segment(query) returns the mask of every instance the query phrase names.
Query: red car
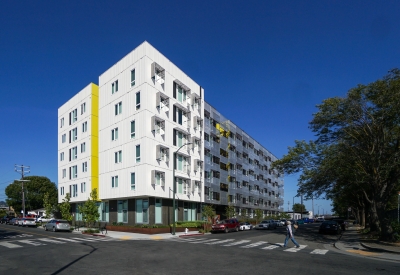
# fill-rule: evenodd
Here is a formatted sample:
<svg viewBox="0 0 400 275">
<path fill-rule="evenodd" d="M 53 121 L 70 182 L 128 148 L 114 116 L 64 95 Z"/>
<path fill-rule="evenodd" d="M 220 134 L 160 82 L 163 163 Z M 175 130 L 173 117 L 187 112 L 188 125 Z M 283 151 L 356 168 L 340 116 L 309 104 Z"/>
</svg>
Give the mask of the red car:
<svg viewBox="0 0 400 275">
<path fill-rule="evenodd" d="M 240 224 L 238 220 L 236 219 L 226 219 L 212 225 L 212 229 L 211 231 L 212 233 L 217 232 L 223 232 L 227 233 L 230 231 L 234 231 L 238 232 L 240 227 Z"/>
</svg>

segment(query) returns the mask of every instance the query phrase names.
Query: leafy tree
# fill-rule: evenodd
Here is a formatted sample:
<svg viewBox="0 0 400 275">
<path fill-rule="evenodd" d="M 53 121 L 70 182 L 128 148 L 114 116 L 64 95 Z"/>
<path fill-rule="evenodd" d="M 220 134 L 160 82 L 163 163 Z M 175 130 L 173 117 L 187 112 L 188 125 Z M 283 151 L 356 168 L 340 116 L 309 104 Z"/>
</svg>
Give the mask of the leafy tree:
<svg viewBox="0 0 400 275">
<path fill-rule="evenodd" d="M 25 195 L 25 210 L 33 210 L 43 208 L 43 202 L 44 194 L 47 193 L 49 194 L 49 199 L 52 203 L 57 204 L 58 195 L 57 188 L 54 182 L 51 182 L 47 177 L 41 176 L 26 176 L 23 180 L 30 180 L 26 182 L 23 182 Z M 6 201 L 9 206 L 13 207 L 16 213 L 21 212 L 22 208 L 22 182 L 18 181 L 15 181 L 6 187 L 5 192 L 8 198 Z"/>
<path fill-rule="evenodd" d="M 231 205 L 228 205 L 225 209 L 225 214 L 227 218 L 233 218 L 235 215 L 235 207 Z"/>
<path fill-rule="evenodd" d="M 70 193 L 66 193 L 66 195 L 61 204 L 59 204 L 60 211 L 63 219 L 64 219 L 70 222 L 72 221 L 72 217 L 70 207 L 71 209 L 70 202 Z"/>
<path fill-rule="evenodd" d="M 310 127 L 317 137 L 314 142 L 296 141 L 296 146 L 289 149 L 288 154 L 274 164 L 276 168 L 284 170 L 287 174 L 301 172 L 298 192 L 314 198 L 324 194 L 333 199 L 335 207 L 341 207 L 347 205 L 354 206 L 362 211 L 367 210 L 371 230 L 380 233 L 382 240 L 394 240 L 394 232 L 386 215 L 386 210 L 391 208 L 391 203 L 400 187 L 400 111 L 400 71 L 396 68 L 383 78 L 367 85 L 359 85 L 349 91 L 345 97 L 341 98 L 337 97 L 324 100 L 318 107 L 318 111 L 310 123 Z"/>
<path fill-rule="evenodd" d="M 241 215 L 240 213 L 241 219 L 241 220 L 246 221 L 250 220 L 249 219 L 248 210 L 246 208 L 242 208 L 244 209 L 241 209 Z"/>
<path fill-rule="evenodd" d="M 43 197 L 43 206 L 46 212 L 46 217 L 49 218 L 53 215 L 52 214 L 58 210 L 58 204 L 54 202 L 54 201 L 50 196 L 48 192 L 46 192 Z"/>
<path fill-rule="evenodd" d="M 254 217 L 257 225 L 264 217 L 264 211 L 260 209 L 255 209 L 254 213 Z"/>
<path fill-rule="evenodd" d="M 3 209 L 0 209 L 0 218 L 7 215 L 7 211 Z"/>
<path fill-rule="evenodd" d="M 97 196 L 97 189 L 95 188 L 91 191 L 90 196 L 86 202 L 82 205 L 78 206 L 79 212 L 82 213 L 82 220 L 86 222 L 89 228 L 91 228 L 94 223 L 99 219 L 100 215 L 98 211 Z"/>
<path fill-rule="evenodd" d="M 205 231 L 209 230 L 209 225 L 213 220 L 216 214 L 213 206 L 208 204 L 204 205 L 203 204 L 202 215 L 205 219 L 206 217 L 205 227 L 207 224 L 207 228 L 205 228 Z"/>
<path fill-rule="evenodd" d="M 298 213 L 305 212 L 307 211 L 304 204 L 296 203 L 292 206 L 292 210 L 295 212 L 300 212 Z"/>
</svg>

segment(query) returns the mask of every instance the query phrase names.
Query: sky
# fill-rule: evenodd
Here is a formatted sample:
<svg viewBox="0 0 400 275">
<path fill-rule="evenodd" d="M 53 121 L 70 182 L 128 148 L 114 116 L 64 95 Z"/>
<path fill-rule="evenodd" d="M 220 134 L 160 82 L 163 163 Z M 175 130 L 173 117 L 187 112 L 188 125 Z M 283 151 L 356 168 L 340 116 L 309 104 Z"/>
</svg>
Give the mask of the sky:
<svg viewBox="0 0 400 275">
<path fill-rule="evenodd" d="M 57 111 L 60 106 L 91 82 L 97 83 L 100 75 L 143 42 L 147 41 L 205 89 L 205 100 L 279 158 L 288 153 L 288 146 L 293 146 L 295 140 L 310 140 L 315 138 L 308 126 L 319 104 L 326 98 L 345 95 L 348 90 L 360 84 L 367 84 L 381 78 L 391 69 L 399 67 L 400 55 L 400 1 L 252 1 L 221 0 L 183 1 L 152 0 L 140 1 L 73 1 L 19 1 L 1 0 L 0 5 L 0 111 L 1 119 L 0 201 L 6 198 L 4 190 L 9 183 L 21 176 L 13 170 L 15 164 L 30 166 L 30 175 L 46 176 L 57 184 Z M 301 200 L 296 196 L 298 175 L 285 175 L 285 210 Z M 314 202 L 314 213 L 331 213 L 330 201 L 317 198 Z M 303 201 L 307 209 L 312 210 L 312 201 Z"/>
</svg>

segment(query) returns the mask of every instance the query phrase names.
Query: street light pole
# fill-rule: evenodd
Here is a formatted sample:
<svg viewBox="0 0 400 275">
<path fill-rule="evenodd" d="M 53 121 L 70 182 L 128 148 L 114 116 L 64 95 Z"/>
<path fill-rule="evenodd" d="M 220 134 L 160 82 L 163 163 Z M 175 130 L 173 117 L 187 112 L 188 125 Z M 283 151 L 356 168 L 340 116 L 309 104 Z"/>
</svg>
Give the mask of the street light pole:
<svg viewBox="0 0 400 275">
<path fill-rule="evenodd" d="M 178 150 L 173 153 L 173 224 L 172 235 L 175 235 L 176 227 L 176 223 L 175 206 L 176 204 L 175 199 L 176 187 L 175 176 L 175 172 L 176 166 L 175 168 L 176 159 L 176 155 L 179 151 L 182 148 L 187 145 L 193 144 L 191 143 L 187 143 L 183 145 L 182 145 Z"/>
<path fill-rule="evenodd" d="M 294 199 L 296 196 L 293 197 L 292 211 L 292 215 L 293 221 L 295 220 L 294 213 Z"/>
</svg>

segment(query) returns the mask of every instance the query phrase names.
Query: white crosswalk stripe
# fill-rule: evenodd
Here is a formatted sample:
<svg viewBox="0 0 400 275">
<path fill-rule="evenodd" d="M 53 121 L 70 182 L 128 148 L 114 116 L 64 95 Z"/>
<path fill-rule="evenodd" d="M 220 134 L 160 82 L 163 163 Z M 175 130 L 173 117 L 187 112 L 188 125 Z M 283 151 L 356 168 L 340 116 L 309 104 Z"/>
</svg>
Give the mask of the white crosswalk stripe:
<svg viewBox="0 0 400 275">
<path fill-rule="evenodd" d="M 193 243 L 204 243 L 216 241 L 219 239 L 205 239 L 204 241 L 204 239 L 200 241 L 190 242 Z"/>
<path fill-rule="evenodd" d="M 289 249 L 283 250 L 286 252 L 297 252 L 305 248 L 306 247 L 308 246 L 306 245 L 300 245 L 300 247 L 298 248 L 294 247 Z"/>
<path fill-rule="evenodd" d="M 47 244 L 40 243 L 30 240 L 18 240 L 18 242 L 29 244 L 35 246 L 40 246 L 45 245 Z"/>
<path fill-rule="evenodd" d="M 8 242 L 0 242 L 0 245 L 8 248 L 18 248 L 23 246 L 18 245 Z"/>
<path fill-rule="evenodd" d="M 269 243 L 264 241 L 261 241 L 254 243 L 243 246 L 240 247 L 242 248 L 251 248 L 256 247 L 267 243 Z"/>
<path fill-rule="evenodd" d="M 54 239 L 61 240 L 69 242 L 80 243 L 81 241 L 70 239 L 66 238 L 62 238 L 58 237 Z"/>
<path fill-rule="evenodd" d="M 41 239 L 37 239 L 37 240 L 45 242 L 53 243 L 58 244 L 64 244 L 65 242 L 53 239 L 47 238 L 39 238 Z"/>
<path fill-rule="evenodd" d="M 270 245 L 266 247 L 261 248 L 261 249 L 266 250 L 270 250 L 275 249 L 281 246 L 278 244 L 272 244 L 274 245 Z"/>
<path fill-rule="evenodd" d="M 315 249 L 309 254 L 314 254 L 325 255 L 328 251 L 329 250 L 319 249 Z"/>
<path fill-rule="evenodd" d="M 77 240 L 81 242 L 86 242 L 84 241 L 92 242 L 96 242 L 96 240 L 95 239 L 87 238 L 73 238 L 71 239 Z"/>
<path fill-rule="evenodd" d="M 227 240 L 223 240 L 211 243 L 205 243 L 208 245 L 213 245 L 220 244 L 228 242 L 234 241 L 234 239 L 225 239 Z"/>
<path fill-rule="evenodd" d="M 250 240 L 243 240 L 241 241 L 235 242 L 228 244 L 222 246 L 233 246 L 245 243 L 250 242 Z"/>
</svg>

